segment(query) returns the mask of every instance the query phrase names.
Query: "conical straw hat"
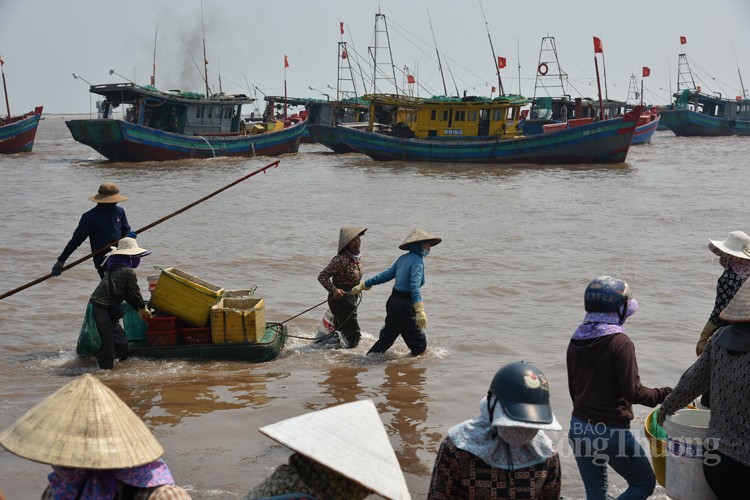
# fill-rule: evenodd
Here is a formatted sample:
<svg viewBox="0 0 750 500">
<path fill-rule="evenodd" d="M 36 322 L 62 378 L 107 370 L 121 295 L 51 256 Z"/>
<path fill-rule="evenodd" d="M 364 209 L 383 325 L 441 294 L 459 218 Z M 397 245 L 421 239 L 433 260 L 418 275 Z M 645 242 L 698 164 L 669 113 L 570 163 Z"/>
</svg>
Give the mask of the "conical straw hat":
<svg viewBox="0 0 750 500">
<path fill-rule="evenodd" d="M 374 404 L 370 399 L 343 404 L 292 418 L 260 428 L 259 431 L 291 449 L 331 469 L 384 498 L 396 500 L 410 499 L 410 495 L 400 466 Z"/>
<path fill-rule="evenodd" d="M 750 287 L 743 284 L 735 294 L 730 302 L 720 314 L 720 317 L 725 320 L 731 322 L 750 322 Z"/>
<path fill-rule="evenodd" d="M 67 384 L 29 410 L 7 429 L 0 434 L 0 443 L 9 451 L 21 457 L 46 464 L 75 468 L 100 469 L 116 469 L 133 467 L 153 462 L 163 455 L 164 450 L 144 423 L 114 392 L 89 373 Z"/>
<path fill-rule="evenodd" d="M 356 237 L 365 233 L 368 227 L 341 227 L 340 232 L 338 247 L 338 254 Z"/>
<path fill-rule="evenodd" d="M 439 244 L 442 240 L 442 239 L 420 228 L 414 228 L 411 232 L 401 245 L 398 247 L 403 250 L 407 250 L 409 244 L 419 242 L 429 242 L 431 246 L 435 246 Z"/>
</svg>

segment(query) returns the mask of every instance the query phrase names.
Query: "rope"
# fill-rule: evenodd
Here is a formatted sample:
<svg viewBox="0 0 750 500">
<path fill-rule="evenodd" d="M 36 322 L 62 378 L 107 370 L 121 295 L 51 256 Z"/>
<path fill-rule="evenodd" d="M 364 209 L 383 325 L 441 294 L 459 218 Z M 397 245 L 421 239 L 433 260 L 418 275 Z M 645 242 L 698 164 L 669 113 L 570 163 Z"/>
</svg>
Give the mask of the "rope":
<svg viewBox="0 0 750 500">
<path fill-rule="evenodd" d="M 297 336 L 283 333 L 279 333 L 288 338 L 293 338 L 305 340 L 315 341 L 315 343 L 319 343 L 329 339 L 333 337 L 337 332 L 332 332 L 322 337 L 309 337 Z M 294 316 L 291 317 L 284 321 L 279 323 L 281 325 L 311 310 L 316 308 L 325 303 L 329 300 L 327 299 L 322 302 L 311 307 Z M 349 315 L 342 323 L 346 323 L 352 316 L 358 307 L 362 300 L 362 295 L 360 294 L 355 308 Z"/>
</svg>

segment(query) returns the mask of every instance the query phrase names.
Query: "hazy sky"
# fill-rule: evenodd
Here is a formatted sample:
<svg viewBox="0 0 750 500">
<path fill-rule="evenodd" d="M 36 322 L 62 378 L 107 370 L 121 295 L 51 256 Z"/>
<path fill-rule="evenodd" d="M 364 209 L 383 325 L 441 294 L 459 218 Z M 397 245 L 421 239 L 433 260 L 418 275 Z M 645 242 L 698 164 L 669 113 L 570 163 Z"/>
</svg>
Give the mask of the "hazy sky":
<svg viewBox="0 0 750 500">
<path fill-rule="evenodd" d="M 201 5 L 202 9 L 211 91 L 219 91 L 219 75 L 224 93 L 248 93 L 251 85 L 270 95 L 284 95 L 284 55 L 289 56 L 286 77 L 288 96 L 323 97 L 317 90 L 335 95 L 337 75 L 337 43 L 340 39 L 339 22 L 345 22 L 344 41 L 349 42 L 350 60 L 366 64 L 367 48 L 372 45 L 376 13 L 386 14 L 394 63 L 400 72 L 406 65 L 420 84 L 419 95 L 443 94 L 428 13 L 443 62 L 443 71 L 449 93 L 462 92 L 487 96 L 497 81 L 487 27 L 496 53 L 507 58 L 507 68 L 500 70 L 506 92 L 519 93 L 518 64 L 521 68 L 520 93 L 533 96 L 542 36 L 555 36 L 560 64 L 569 77 L 569 95 L 597 96 L 592 37 L 597 36 L 603 40 L 609 98 L 625 100 L 633 72 L 640 80 L 642 66 L 650 67 L 652 75 L 644 80 L 646 101 L 661 104 L 669 101 L 669 89 L 676 87 L 680 35 L 688 40 L 682 47 L 703 90 L 733 96 L 741 94 L 738 66 L 746 87 L 750 87 L 750 0 L 526 0 L 520 1 L 480 0 L 272 0 L 129 0 L 123 3 L 106 0 L 0 0 L 0 51 L 13 115 L 43 104 L 46 113 L 89 113 L 88 84 L 71 76 L 76 73 L 93 84 L 124 81 L 109 69 L 139 84 L 149 83 L 156 31 L 156 87 L 203 92 Z M 371 80 L 372 66 L 363 71 Z M 0 114 L 7 113 L 2 101 Z"/>
</svg>

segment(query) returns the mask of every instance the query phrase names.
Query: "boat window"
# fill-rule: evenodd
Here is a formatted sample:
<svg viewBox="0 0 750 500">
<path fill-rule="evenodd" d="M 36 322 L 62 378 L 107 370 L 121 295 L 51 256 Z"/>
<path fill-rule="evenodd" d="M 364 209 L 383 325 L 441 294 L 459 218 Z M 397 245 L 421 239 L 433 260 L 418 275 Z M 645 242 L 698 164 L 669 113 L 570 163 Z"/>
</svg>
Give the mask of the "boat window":
<svg viewBox="0 0 750 500">
<path fill-rule="evenodd" d="M 473 122 L 475 122 L 477 119 L 477 112 L 475 111 L 469 111 L 468 114 L 468 121 Z"/>
<path fill-rule="evenodd" d="M 494 121 L 503 121 L 505 118 L 505 114 L 506 108 L 496 108 L 493 110 L 492 119 Z"/>
<path fill-rule="evenodd" d="M 454 121 L 465 121 L 466 111 L 462 111 L 464 110 L 460 111 L 455 111 L 454 114 Z"/>
<path fill-rule="evenodd" d="M 212 118 L 213 114 L 213 107 L 208 107 L 208 114 L 207 118 Z"/>
<path fill-rule="evenodd" d="M 405 117 L 405 121 L 410 122 L 415 122 L 417 121 L 417 117 L 416 113 L 412 111 L 413 112 L 407 112 Z"/>
<path fill-rule="evenodd" d="M 442 121 L 448 121 L 449 119 L 449 112 L 448 110 L 444 110 L 442 114 Z"/>
<path fill-rule="evenodd" d="M 519 108 L 510 108 L 510 114 L 509 119 L 511 120 L 515 120 L 517 117 Z"/>
<path fill-rule="evenodd" d="M 203 117 L 203 113 L 204 107 L 202 106 L 196 106 L 195 111 L 196 109 L 196 118 L 201 118 Z"/>
<path fill-rule="evenodd" d="M 432 121 L 436 120 L 436 115 L 437 111 L 436 110 L 432 110 L 431 113 L 430 120 L 432 120 Z"/>
</svg>

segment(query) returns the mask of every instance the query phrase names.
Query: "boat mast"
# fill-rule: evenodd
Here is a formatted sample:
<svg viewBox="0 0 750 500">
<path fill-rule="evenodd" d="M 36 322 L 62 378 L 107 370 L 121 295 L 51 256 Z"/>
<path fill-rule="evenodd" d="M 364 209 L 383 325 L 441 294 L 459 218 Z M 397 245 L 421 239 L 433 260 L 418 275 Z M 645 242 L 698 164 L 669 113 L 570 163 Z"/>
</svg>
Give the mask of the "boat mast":
<svg viewBox="0 0 750 500">
<path fill-rule="evenodd" d="M 203 4 L 201 1 L 201 16 L 203 36 L 203 44 L 204 66 L 204 77 L 206 94 L 206 98 L 210 97 L 210 92 L 208 83 L 207 68 L 208 62 L 206 54 L 205 33 L 205 28 L 203 16 Z"/>
<path fill-rule="evenodd" d="M 639 99 L 637 77 L 636 79 L 635 74 L 631 74 L 626 102 L 628 104 L 636 104 Z"/>
<path fill-rule="evenodd" d="M 517 49 L 518 71 L 518 88 L 519 96 L 523 95 L 522 94 L 521 89 L 521 75 L 520 54 L 520 49 L 519 40 L 517 37 Z"/>
<path fill-rule="evenodd" d="M 377 81 L 385 79 L 391 81 L 394 87 L 396 96 L 399 94 L 395 71 L 395 67 L 393 61 L 386 18 L 384 14 L 380 13 L 376 13 L 375 29 L 374 36 L 374 46 L 368 47 L 373 61 L 373 93 L 378 94 Z M 386 74 L 380 70 L 379 72 L 377 54 L 379 46 L 378 45 L 378 34 L 382 32 L 385 34 L 390 61 L 390 69 L 392 74 L 392 78 L 387 76 L 378 77 L 378 73 Z M 381 17 L 384 25 L 383 30 L 379 29 L 379 22 Z"/>
<path fill-rule="evenodd" d="M 499 95 L 505 95 L 503 87 L 499 70 L 499 66 L 497 62 L 497 58 L 492 42 L 488 25 L 486 18 L 481 1 L 479 0 L 479 3 L 485 23 L 486 28 L 488 36 L 489 42 L 493 57 L 493 63 L 495 67 L 498 81 L 498 87 Z"/>
<path fill-rule="evenodd" d="M 447 87 L 446 85 L 442 67 L 440 54 L 438 50 L 430 15 L 428 9 L 428 19 L 433 41 L 435 48 L 438 61 L 439 69 L 443 85 L 444 91 L 444 95 L 448 97 Z"/>
<path fill-rule="evenodd" d="M 155 87 L 155 76 L 156 66 L 155 62 L 156 56 L 156 48 L 157 40 L 158 28 L 158 24 L 157 27 L 155 31 L 154 44 L 153 58 L 152 63 L 152 73 L 151 80 L 150 82 L 152 87 Z"/>
<path fill-rule="evenodd" d="M 737 66 L 741 88 L 743 100 L 748 98 L 746 90 L 745 90 L 740 70 L 739 65 L 737 60 L 736 51 L 734 45 L 732 41 L 734 55 L 735 59 L 735 62 Z"/>
<path fill-rule="evenodd" d="M 343 41 L 344 29 L 344 22 L 340 22 L 340 40 L 338 44 L 337 67 L 338 65 L 337 77 L 336 100 L 339 101 L 346 97 L 346 94 L 351 93 L 347 91 L 344 91 L 342 83 L 351 81 L 353 92 L 353 97 L 358 99 L 358 95 L 356 83 L 353 73 L 350 56 L 347 49 L 347 42 Z"/>
<path fill-rule="evenodd" d="M 605 100 L 608 100 L 608 90 L 606 74 L 606 66 L 605 61 L 604 52 L 603 50 L 601 51 L 602 57 L 602 67 L 603 71 L 605 96 Z M 603 40 L 603 36 L 599 38 Z"/>
<path fill-rule="evenodd" d="M 679 54 L 678 71 L 677 91 L 679 92 L 682 84 L 682 87 L 695 90 L 696 87 L 691 70 L 685 53 Z"/>
<path fill-rule="evenodd" d="M 0 71 L 2 74 L 3 85 L 7 112 L 8 118 L 9 120 L 11 116 L 9 106 L 9 102 L 6 83 L 3 67 L 4 63 L 0 57 Z"/>
<path fill-rule="evenodd" d="M 567 74 L 561 70 L 557 53 L 555 38 L 550 36 L 542 37 L 540 48 L 538 64 L 533 98 L 536 99 L 537 95 L 537 89 L 541 87 L 545 90 L 546 97 L 554 97 L 558 95 L 565 98 L 566 93 L 563 78 L 567 78 Z M 559 79 L 559 85 L 545 84 L 546 77 Z M 556 92 L 553 93 L 547 90 L 556 88 L 560 88 L 559 94 Z"/>
</svg>

